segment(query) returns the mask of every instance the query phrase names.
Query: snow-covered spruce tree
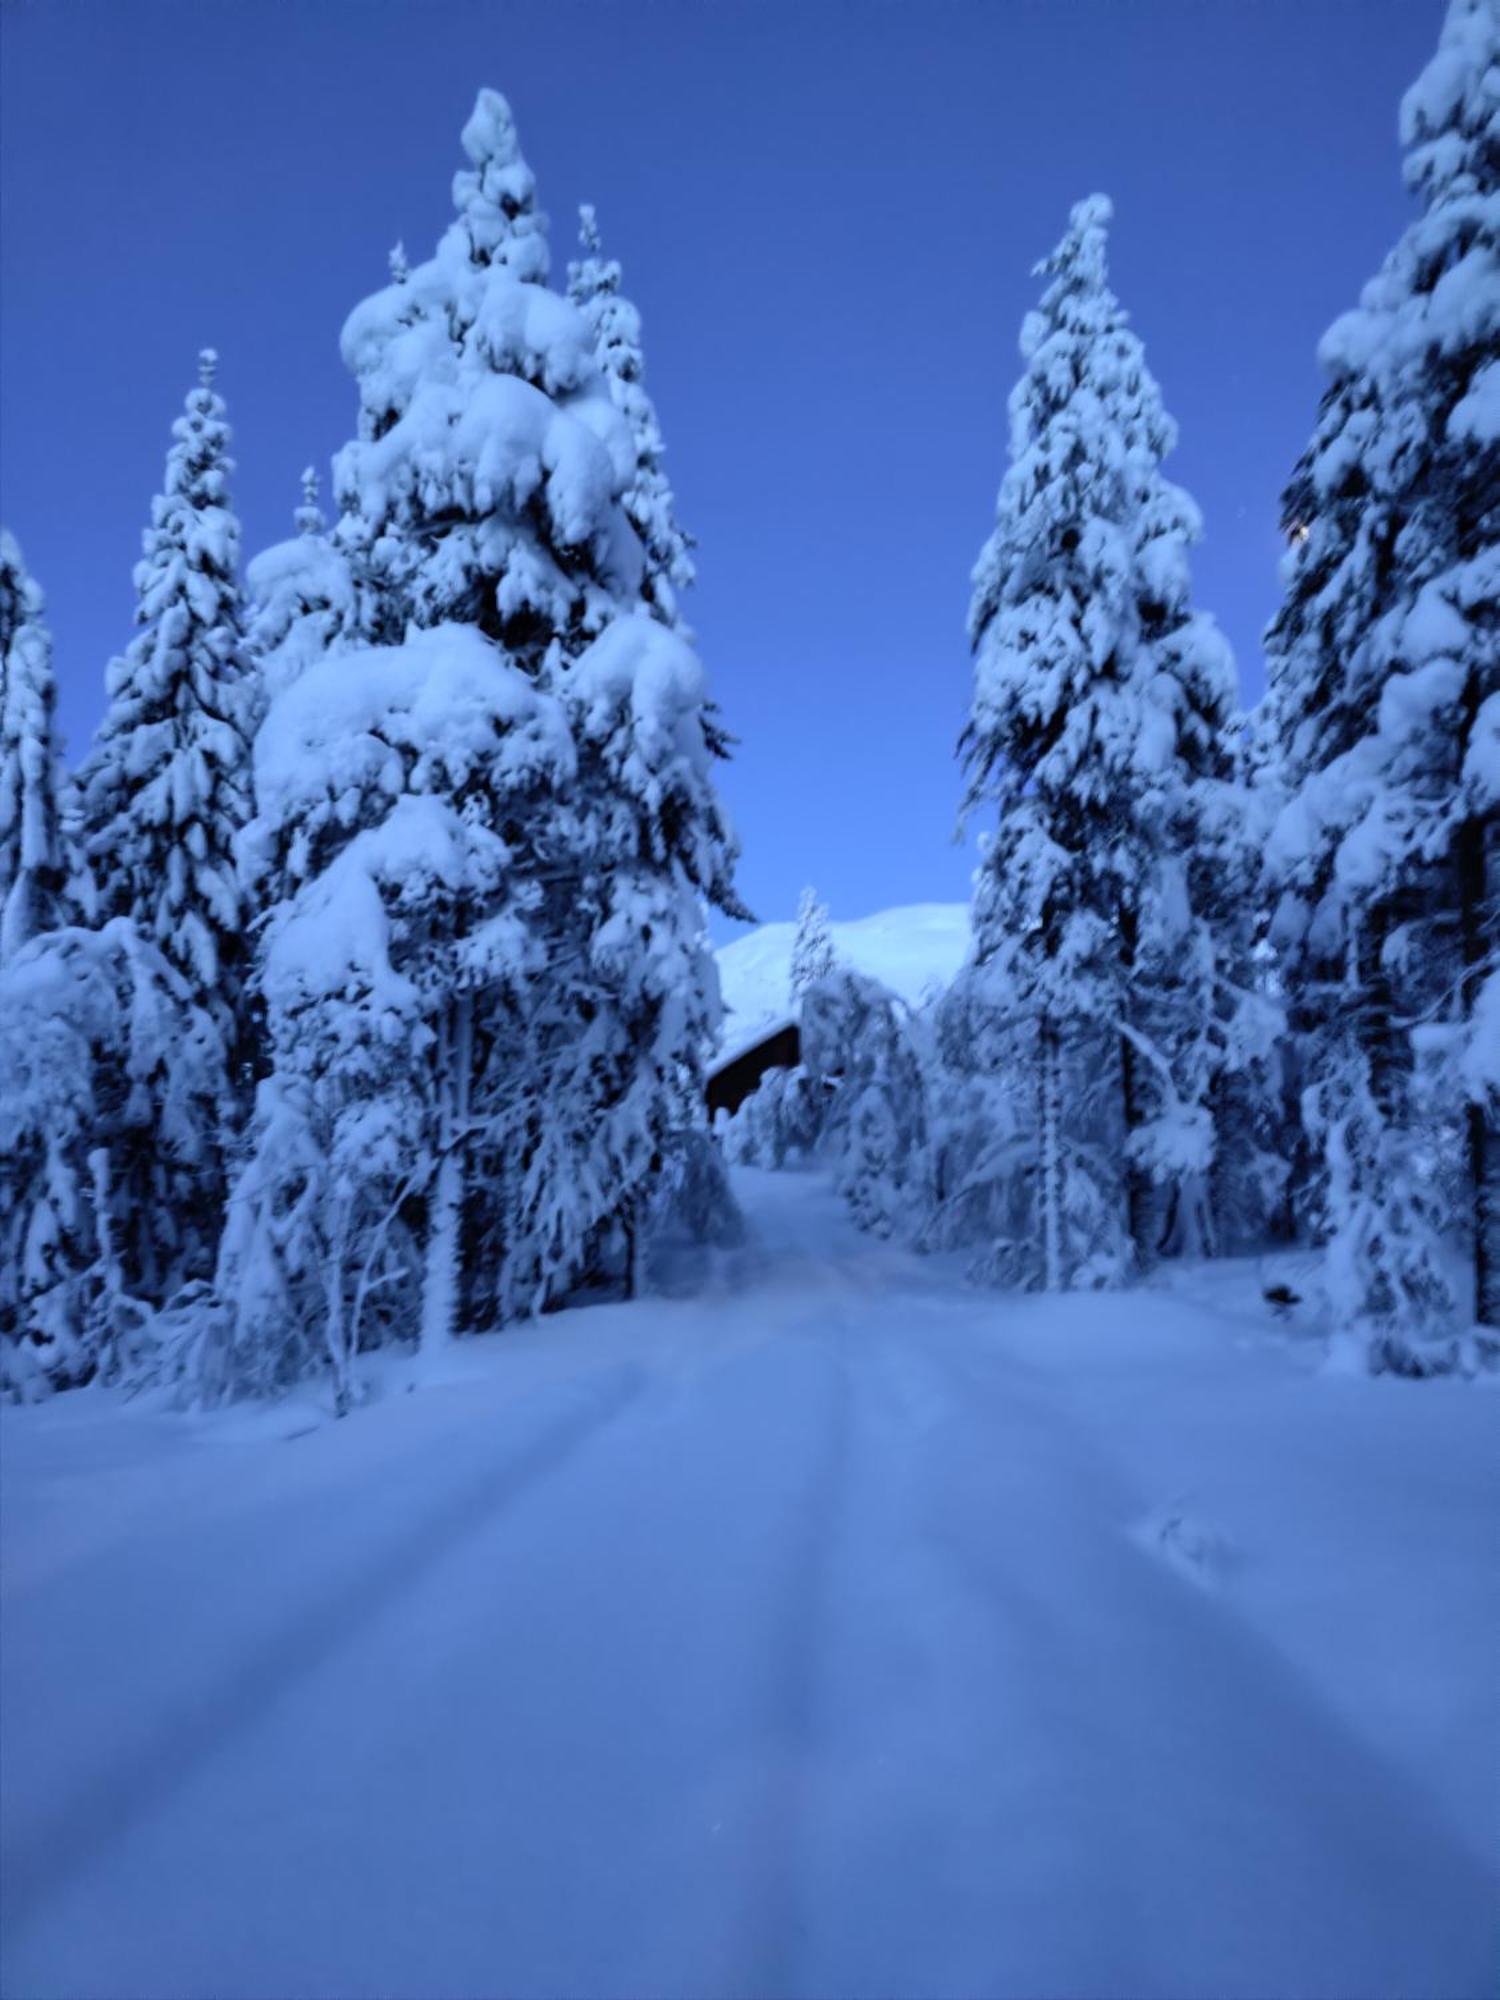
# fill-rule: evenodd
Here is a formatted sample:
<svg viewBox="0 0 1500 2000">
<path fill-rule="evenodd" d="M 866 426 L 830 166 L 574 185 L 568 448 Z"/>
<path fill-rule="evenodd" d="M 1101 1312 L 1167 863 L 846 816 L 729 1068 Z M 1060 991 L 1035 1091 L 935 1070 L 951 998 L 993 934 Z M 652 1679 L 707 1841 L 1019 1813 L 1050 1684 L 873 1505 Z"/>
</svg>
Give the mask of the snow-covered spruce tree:
<svg viewBox="0 0 1500 2000">
<path fill-rule="evenodd" d="M 290 888 L 270 927 L 263 977 L 276 1068 L 255 1125 L 256 1155 L 274 1156 L 273 1125 L 296 1122 L 298 1168 L 278 1193 L 248 1181 L 225 1241 L 255 1282 L 223 1289 L 274 1300 L 288 1282 L 324 1326 L 310 1345 L 348 1354 L 360 1338 L 353 1301 L 394 1206 L 421 1269 L 382 1273 L 411 1303 L 403 1329 L 436 1348 L 458 1330 L 547 1304 L 588 1272 L 611 1246 L 622 1265 L 676 1127 L 701 1120 L 700 1069 L 718 1006 L 700 899 L 731 903 L 732 845 L 709 784 L 702 669 L 683 640 L 646 614 L 642 549 L 621 504 L 637 464 L 632 437 L 599 370 L 589 327 L 548 288 L 543 227 L 505 101 L 486 90 L 462 136 L 471 165 L 453 183 L 458 215 L 431 258 L 355 309 L 344 331 L 344 355 L 360 386 L 360 435 L 336 460 L 340 546 L 367 593 L 375 646 L 314 665 L 273 704 L 257 743 L 257 820 L 245 837 L 246 868 Z M 229 1385 L 257 1375 L 255 1326 L 228 1327 Z M 380 1144 L 360 1135 L 379 1109 Z"/>
<path fill-rule="evenodd" d="M 827 907 L 820 901 L 813 887 L 805 887 L 800 898 L 790 964 L 790 985 L 793 999 L 799 1002 L 811 986 L 830 976 L 836 967 Z"/>
<path fill-rule="evenodd" d="M 55 683 L 42 594 L 27 570 L 14 536 L 0 527 L 0 961 L 7 959 L 38 933 L 62 920 L 68 872 L 60 804 L 64 779 L 55 721 Z"/>
<path fill-rule="evenodd" d="M 1267 854 L 1277 942 L 1307 1080 L 1303 1109 L 1322 1170 L 1315 1190 L 1337 1328 L 1373 1367 L 1425 1373 L 1460 1358 L 1463 1303 L 1452 1296 L 1447 1238 L 1456 1212 L 1467 1211 L 1477 1319 L 1500 1325 L 1500 1141 L 1490 1017 L 1500 926 L 1500 144 L 1500 19 L 1492 0 L 1452 0 L 1438 53 L 1401 106 L 1407 182 L 1424 206 L 1360 301 L 1324 337 L 1319 356 L 1330 378 L 1314 436 L 1284 495 L 1286 599 L 1267 637 L 1271 695 L 1288 797 Z"/>
<path fill-rule="evenodd" d="M 637 309 L 621 292 L 621 267 L 617 259 L 604 257 L 595 208 L 587 203 L 580 208 L 580 243 L 584 256 L 568 265 L 568 297 L 578 308 L 593 337 L 596 353 L 615 404 L 628 421 L 635 448 L 635 470 L 623 499 L 626 515 L 641 541 L 645 558 L 641 592 L 654 615 L 670 626 L 679 623 L 680 594 L 693 583 L 692 541 L 677 521 L 674 496 L 664 468 L 665 446 L 654 405 L 645 388 L 641 321 Z"/>
<path fill-rule="evenodd" d="M 504 646 L 526 673 L 539 675 L 562 626 L 580 643 L 604 626 L 621 587 L 639 588 L 641 550 L 608 497 L 631 476 L 632 443 L 597 373 L 588 328 L 545 284 L 549 264 L 545 227 L 507 105 L 494 91 L 484 91 L 462 135 L 470 165 L 453 177 L 455 217 L 434 255 L 355 307 L 343 329 L 342 354 L 360 389 L 359 435 L 334 460 L 335 489 L 342 513 L 337 539 L 376 594 L 369 625 L 378 641 L 400 642 L 409 624 L 471 623 Z"/>
<path fill-rule="evenodd" d="M 1236 1007 L 1216 919 L 1228 896 L 1201 831 L 1231 771 L 1225 734 L 1234 695 L 1230 654 L 1211 621 L 1190 609 L 1188 551 L 1202 530 L 1196 508 L 1159 470 L 1176 437 L 1137 339 L 1106 281 L 1105 240 L 1111 207 L 1099 196 L 1076 206 L 1065 239 L 1038 270 L 1052 280 L 1020 338 L 1026 369 L 1010 400 L 1011 464 L 999 492 L 996 527 L 976 566 L 970 620 L 976 691 L 961 745 L 968 772 L 965 812 L 993 803 L 1000 821 L 978 868 L 974 912 L 977 963 L 1031 1027 L 1038 1100 L 1040 1281 L 1049 1289 L 1082 1279 L 1105 1280 L 1175 1244 L 1203 1244 L 1210 1231 L 1206 1191 L 1213 1155 L 1212 1088 L 1229 1054 L 1225 1018 Z M 1114 1104 L 1099 1100 L 1106 1074 Z"/>
<path fill-rule="evenodd" d="M 876 980 L 835 964 L 800 994 L 801 1062 L 792 1069 L 771 1069 L 728 1121 L 724 1137 L 729 1156 L 738 1163 L 774 1170 L 815 1159 L 827 1166 L 857 1225 L 875 1234 L 921 1244 L 933 1207 L 929 1108 L 937 1072 L 930 1024 Z"/>
<path fill-rule="evenodd" d="M 348 558 L 331 540 L 318 499 L 318 474 L 309 466 L 302 475 L 303 500 L 294 516 L 297 535 L 258 554 L 247 567 L 246 580 L 249 605 L 246 646 L 257 667 L 255 679 L 260 702 L 269 703 L 317 660 L 340 643 L 355 643 L 360 639 L 357 591 Z"/>
<path fill-rule="evenodd" d="M 509 1135 L 510 1100 L 486 1082 L 488 1045 L 500 1028 L 525 1026 L 525 1002 L 543 967 L 531 840 L 552 830 L 558 793 L 575 768 L 565 714 L 471 627 L 418 630 L 405 646 L 341 653 L 314 666 L 274 703 L 255 745 L 258 815 L 243 843 L 251 883 L 270 873 L 291 887 L 272 917 L 260 974 L 272 1044 L 272 1075 L 261 1087 L 251 1159 L 231 1199 L 218 1287 L 228 1310 L 216 1344 L 197 1359 L 200 1394 L 275 1390 L 320 1359 L 330 1367 L 341 1408 L 351 1393 L 353 1356 L 383 1325 L 441 1347 L 458 1313 L 459 1236 L 476 1154 Z M 537 1087 L 537 1076 L 518 1059 L 504 1082 L 513 1093 Z"/>
<path fill-rule="evenodd" d="M 636 1241 L 658 1175 L 681 1134 L 705 1122 L 705 1071 L 720 1019 L 718 977 L 706 934 L 705 903 L 748 921 L 731 879 L 738 847 L 714 788 L 712 706 L 702 665 L 683 637 L 630 605 L 564 674 L 559 686 L 577 750 L 577 780 L 569 795 L 569 866 L 573 887 L 551 922 L 554 964 L 577 950 L 584 972 L 571 995 L 565 984 L 557 1050 L 562 1088 L 558 1101 L 572 1115 L 574 1169 L 586 1161 L 604 1193 L 604 1216 L 622 1231 L 629 1282 L 633 1289 Z M 559 996 L 548 985 L 547 1008 L 555 1013 Z"/>
<path fill-rule="evenodd" d="M 255 706 L 238 578 L 239 526 L 229 501 L 230 437 L 223 401 L 213 387 L 216 355 L 203 351 L 198 380 L 173 428 L 163 493 L 155 500 L 135 574 L 137 635 L 108 672 L 109 705 L 83 774 L 86 845 L 99 891 L 101 917 L 126 916 L 181 974 L 194 1000 L 212 1016 L 229 1054 L 230 1098 L 239 1092 L 252 1062 L 244 997 L 248 921 L 236 874 L 234 843 L 250 815 L 249 741 Z"/>
<path fill-rule="evenodd" d="M 1257 892 L 1266 844 L 1282 802 L 1267 702 L 1261 701 L 1230 733 L 1234 783 L 1217 789 L 1214 810 L 1200 826 L 1206 880 L 1219 891 L 1214 918 L 1233 999 L 1223 1012 L 1226 1060 L 1216 1073 L 1211 1101 L 1215 1141 L 1208 1189 L 1213 1245 L 1222 1254 L 1246 1254 L 1296 1237 L 1289 1206 L 1300 1134 L 1294 1056 L 1289 1044 L 1265 901 Z"/>
<path fill-rule="evenodd" d="M 928 1250 L 965 1249 L 974 1253 L 970 1276 L 984 1283 L 1009 1285 L 1034 1279 L 1038 1142 L 1034 1081 L 1035 1025 L 1013 1010 L 1009 993 L 997 986 L 994 964 L 965 966 L 934 1009 L 926 1075 L 929 1136 L 929 1206 L 919 1223 L 918 1246 Z"/>
<path fill-rule="evenodd" d="M 224 1054 L 216 1032 L 171 965 L 123 918 L 95 930 L 66 927 L 39 934 L 0 966 L 0 1373 L 22 1394 L 122 1372 L 147 1358 L 154 1307 L 186 1281 L 207 1276 L 207 1252 L 218 1218 L 202 1214 L 203 1190 L 216 1181 Z"/>
<path fill-rule="evenodd" d="M 807 1097 L 824 1107 L 818 1146 L 858 1226 L 882 1237 L 910 1238 L 930 1209 L 926 1091 L 923 1063 L 903 1004 L 877 981 L 849 970 L 835 970 L 805 992 L 802 1016 L 803 1074 Z"/>
<path fill-rule="evenodd" d="M 732 1251 L 745 1242 L 746 1226 L 731 1185 L 724 1149 L 713 1132 L 699 1123 L 674 1135 L 645 1221 L 644 1272 L 651 1291 L 700 1291 L 713 1266 L 715 1252 Z"/>
</svg>

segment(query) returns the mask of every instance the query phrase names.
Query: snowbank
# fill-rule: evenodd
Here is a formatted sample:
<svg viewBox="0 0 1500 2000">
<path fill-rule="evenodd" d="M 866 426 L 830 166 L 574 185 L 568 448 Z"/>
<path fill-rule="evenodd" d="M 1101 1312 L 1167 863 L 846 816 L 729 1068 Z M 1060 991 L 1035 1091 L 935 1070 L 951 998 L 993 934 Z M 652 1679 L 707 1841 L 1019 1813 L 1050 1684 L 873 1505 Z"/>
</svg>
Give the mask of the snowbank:
<svg viewBox="0 0 1500 2000">
<path fill-rule="evenodd" d="M 379 1356 L 381 1395 L 340 1424 L 311 1398 L 189 1422 L 93 1390 L 0 1415 L 0 1713 L 6 1749 L 0 1985 L 7 1994 L 81 1996 L 484 1995 L 1069 1996 L 1474 2000 L 1493 1989 L 1495 1742 L 1500 1725 L 1500 1396 L 1472 1385 L 1330 1377 L 1295 1322 L 1270 1319 L 1251 1264 L 1190 1268 L 1148 1292 L 998 1299 L 855 1230 L 820 1179 L 744 1175 L 753 1238 L 707 1297 L 570 1313 L 458 1349 L 421 1388 Z"/>
</svg>

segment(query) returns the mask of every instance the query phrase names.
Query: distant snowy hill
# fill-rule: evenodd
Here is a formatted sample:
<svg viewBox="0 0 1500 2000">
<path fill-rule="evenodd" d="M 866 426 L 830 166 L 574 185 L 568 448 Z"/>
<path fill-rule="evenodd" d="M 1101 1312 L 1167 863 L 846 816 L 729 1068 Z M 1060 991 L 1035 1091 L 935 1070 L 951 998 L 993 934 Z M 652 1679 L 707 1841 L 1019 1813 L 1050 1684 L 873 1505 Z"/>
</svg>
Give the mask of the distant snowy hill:
<svg viewBox="0 0 1500 2000">
<path fill-rule="evenodd" d="M 957 973 L 969 949 L 969 905 L 960 903 L 905 906 L 830 927 L 834 948 L 841 962 L 881 982 L 909 1002 L 918 1003 L 933 986 L 945 987 Z M 790 1015 L 790 962 L 796 927 L 792 922 L 771 923 L 719 950 L 717 958 L 726 1015 L 720 1050 L 726 1057 L 748 1047 Z"/>
</svg>

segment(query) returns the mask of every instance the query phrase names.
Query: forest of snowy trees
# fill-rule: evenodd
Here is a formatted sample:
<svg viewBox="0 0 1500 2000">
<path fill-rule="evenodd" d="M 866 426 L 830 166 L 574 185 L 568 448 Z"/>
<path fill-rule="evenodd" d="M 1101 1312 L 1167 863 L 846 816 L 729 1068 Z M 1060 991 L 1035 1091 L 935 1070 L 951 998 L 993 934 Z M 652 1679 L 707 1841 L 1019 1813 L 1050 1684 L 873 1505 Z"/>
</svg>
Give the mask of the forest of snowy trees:
<svg viewBox="0 0 1500 2000">
<path fill-rule="evenodd" d="M 680 611 L 694 572 L 643 370 L 640 321 L 588 207 L 565 295 L 550 287 L 546 227 L 505 100 L 484 90 L 463 133 L 453 220 L 427 262 L 392 253 L 389 282 L 350 313 L 341 346 L 358 391 L 357 432 L 333 463 L 331 526 L 309 469 L 292 538 L 241 565 L 227 418 L 209 351 L 177 422 L 136 571 L 136 634 L 108 670 L 105 720 L 76 771 L 63 763 L 43 599 L 10 535 L 0 537 L 0 1367 L 19 1397 L 99 1379 L 168 1387 L 186 1403 L 276 1393 L 313 1374 L 348 1408 L 361 1351 L 398 1344 L 416 1355 L 583 1295 L 633 1291 L 655 1236 L 733 1231 L 723 1160 L 825 1159 L 862 1225 L 930 1249 L 965 1249 L 983 1281 L 1051 1289 L 1123 1284 L 1170 1257 L 1314 1249 L 1333 1339 L 1362 1365 L 1416 1375 L 1474 1366 L 1500 1350 L 1500 30 L 1492 0 L 1452 0 L 1439 51 L 1400 109 L 1407 178 L 1421 211 L 1319 353 L 1328 383 L 1312 440 L 1285 488 L 1284 600 L 1267 636 L 1268 694 L 1243 715 L 1228 645 L 1191 593 L 1198 510 L 1162 470 L 1177 433 L 1106 273 L 1108 201 L 1077 205 L 1025 323 L 995 523 L 973 573 L 974 699 L 961 741 L 963 815 L 982 830 L 970 962 L 939 1003 L 917 1012 L 836 961 L 817 899 L 805 897 L 795 969 L 803 1054 L 712 1135 L 703 1100 L 720 1014 L 706 910 L 744 918 L 713 767 L 730 742 Z"/>
<path fill-rule="evenodd" d="M 76 780 L 60 762 L 43 604 L 12 539 L 3 544 L 4 758 L 0 813 L 5 929 L 0 985 L 0 1320 L 14 1389 L 118 1378 L 175 1383 L 192 1400 L 275 1391 L 318 1369 L 346 1404 L 354 1354 L 383 1340 L 431 1348 L 599 1284 L 631 1285 L 642 1234 L 687 1186 L 703 1198 L 702 1070 L 718 1023 L 705 905 L 736 914 L 733 841 L 711 779 L 724 739 L 676 601 L 692 573 L 642 375 L 639 322 L 587 211 L 568 301 L 547 287 L 547 238 L 507 105 L 485 90 L 464 132 L 454 220 L 427 263 L 392 256 L 391 282 L 349 316 L 342 349 L 359 389 L 359 431 L 335 462 L 336 526 L 328 527 L 309 471 L 293 540 L 254 559 L 241 586 L 227 424 L 209 353 L 178 422 L 137 574 L 137 635 L 108 672 L 109 711 Z"/>
<path fill-rule="evenodd" d="M 1285 490 L 1285 601 L 1267 636 L 1268 695 L 1243 716 L 1227 644 L 1190 596 L 1189 551 L 1201 532 L 1196 507 L 1161 471 L 1176 432 L 1106 275 L 1107 200 L 1079 203 L 1020 336 L 1024 371 L 1010 398 L 1011 456 L 969 607 L 976 682 L 963 742 L 965 814 L 988 819 L 974 893 L 972 960 L 939 1005 L 914 1014 L 857 974 L 836 971 L 803 998 L 803 1067 L 769 1080 L 735 1118 L 730 1150 L 765 1165 L 813 1151 L 830 1160 L 860 1219 L 927 1247 L 970 1247 L 980 1276 L 1046 1288 L 1121 1282 L 1167 1256 L 1315 1245 L 1334 1339 L 1369 1367 L 1419 1374 L 1470 1365 L 1499 1347 L 1500 1201 L 1500 27 L 1491 0 L 1453 0 L 1438 54 L 1401 105 L 1407 181 L 1423 210 L 1319 352 L 1329 383 L 1314 437 Z"/>
</svg>

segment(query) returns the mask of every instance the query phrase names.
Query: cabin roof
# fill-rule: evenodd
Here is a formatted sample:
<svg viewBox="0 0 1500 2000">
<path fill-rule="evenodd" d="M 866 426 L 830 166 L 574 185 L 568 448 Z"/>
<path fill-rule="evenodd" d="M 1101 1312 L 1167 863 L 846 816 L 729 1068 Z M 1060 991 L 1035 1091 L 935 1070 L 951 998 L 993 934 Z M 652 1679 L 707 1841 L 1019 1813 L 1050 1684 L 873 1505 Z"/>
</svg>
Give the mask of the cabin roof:
<svg viewBox="0 0 1500 2000">
<path fill-rule="evenodd" d="M 792 1009 L 770 1017 L 763 1016 L 737 1027 L 732 1021 L 726 1024 L 725 1036 L 710 1062 L 707 1074 L 711 1077 L 726 1069 L 757 1048 L 799 1025 L 799 1014 Z"/>
</svg>

